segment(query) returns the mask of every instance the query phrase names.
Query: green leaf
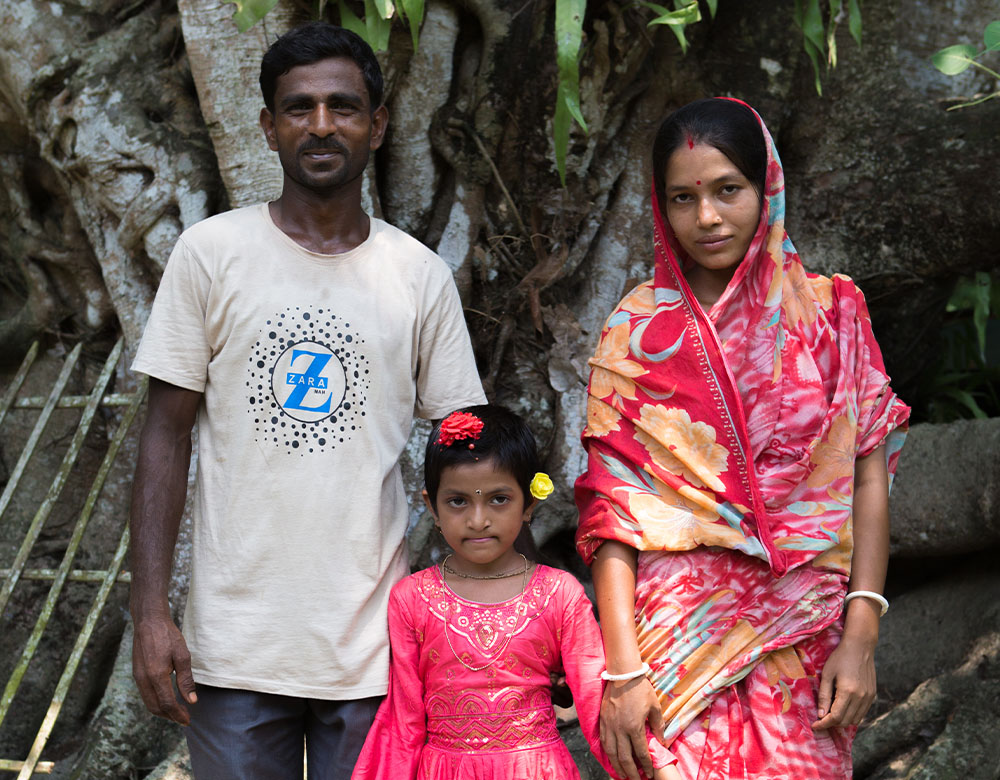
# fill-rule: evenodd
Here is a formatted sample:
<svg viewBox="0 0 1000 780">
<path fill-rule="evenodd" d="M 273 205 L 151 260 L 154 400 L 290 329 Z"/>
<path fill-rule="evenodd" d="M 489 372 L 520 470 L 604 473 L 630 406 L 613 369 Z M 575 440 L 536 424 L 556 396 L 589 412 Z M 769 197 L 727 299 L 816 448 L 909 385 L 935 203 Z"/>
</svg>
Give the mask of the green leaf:
<svg viewBox="0 0 1000 780">
<path fill-rule="evenodd" d="M 641 2 L 640 4 L 653 10 L 659 15 L 649 22 L 647 26 L 651 26 L 664 24 L 674 26 L 683 26 L 701 21 L 701 15 L 697 0 L 692 0 L 676 10 L 671 11 L 651 2 Z"/>
<path fill-rule="evenodd" d="M 823 54 L 825 43 L 825 34 L 819 0 L 795 0 L 793 15 L 795 22 L 803 31 L 803 46 L 813 65 L 817 95 L 822 95 L 820 62 L 823 58 Z"/>
<path fill-rule="evenodd" d="M 979 348 L 979 356 L 985 360 L 985 349 L 987 321 L 989 317 L 993 292 L 993 284 L 989 273 L 980 271 L 976 273 L 974 277 L 962 277 L 958 280 L 951 296 L 946 305 L 946 311 L 953 312 L 972 311 L 973 323 Z"/>
<path fill-rule="evenodd" d="M 562 186 L 566 187 L 566 158 L 568 150 L 569 136 L 571 118 L 564 94 L 564 85 L 560 84 L 558 89 L 556 106 L 553 123 L 556 165 Z"/>
<path fill-rule="evenodd" d="M 804 48 L 812 63 L 814 71 L 815 88 L 818 95 L 822 97 L 821 72 L 820 64 L 821 58 L 821 54 L 816 48 L 808 39 L 804 39 Z"/>
<path fill-rule="evenodd" d="M 365 16 L 364 21 L 367 31 L 367 41 L 374 51 L 387 51 L 391 27 L 391 19 L 383 17 L 377 5 L 380 0 L 365 0 Z M 391 0 L 381 0 L 391 7 Z"/>
<path fill-rule="evenodd" d="M 987 51 L 1000 50 L 1000 20 L 996 20 L 989 23 L 984 30 L 984 40 Z"/>
<path fill-rule="evenodd" d="M 801 25 L 805 39 L 815 47 L 816 51 L 821 54 L 823 52 L 825 40 L 822 16 L 819 0 L 805 0 L 805 5 Z"/>
<path fill-rule="evenodd" d="M 401 16 L 405 18 L 410 28 L 414 51 L 418 48 L 419 31 L 423 20 L 425 7 L 424 0 L 399 0 L 398 8 Z"/>
<path fill-rule="evenodd" d="M 709 9 L 710 16 L 713 20 L 717 11 L 717 0 L 706 0 L 706 3 Z"/>
<path fill-rule="evenodd" d="M 395 9 L 392 0 L 373 0 L 375 9 L 376 9 L 381 19 L 386 20 L 391 19 L 393 13 Z M 366 2 L 366 9 L 368 4 Z"/>
<path fill-rule="evenodd" d="M 953 388 L 943 392 L 944 396 L 952 398 L 972 413 L 973 417 L 977 419 L 985 419 L 988 415 L 984 412 L 971 394 L 963 389 Z"/>
<path fill-rule="evenodd" d="M 979 349 L 980 356 L 985 362 L 987 320 L 989 319 L 991 300 L 991 281 L 989 273 L 980 271 L 976 273 L 975 278 L 976 291 L 975 306 L 973 313 L 973 322 L 975 327 Z"/>
<path fill-rule="evenodd" d="M 932 56 L 931 61 L 939 71 L 947 75 L 957 75 L 973 64 L 973 58 L 977 53 L 975 47 L 967 44 L 959 44 L 946 47 Z"/>
<path fill-rule="evenodd" d="M 355 14 L 346 4 L 343 0 L 338 0 L 338 5 L 339 17 L 341 26 L 360 36 L 363 39 L 371 46 L 373 42 L 368 39 L 368 30 L 364 21 Z"/>
<path fill-rule="evenodd" d="M 830 0 L 829 19 L 826 37 L 826 45 L 828 53 L 827 62 L 831 67 L 835 67 L 837 63 L 837 55 L 836 32 L 842 7 L 842 0 Z"/>
<path fill-rule="evenodd" d="M 686 26 L 700 21 L 702 17 L 696 0 L 689 1 L 683 0 L 675 0 L 676 9 L 672 11 L 652 2 L 640 2 L 640 4 L 652 10 L 658 15 L 647 24 L 648 28 L 657 25 L 668 25 L 678 40 L 682 50 L 685 55 L 689 45 L 684 31 Z"/>
<path fill-rule="evenodd" d="M 860 0 L 849 0 L 848 6 L 849 14 L 849 31 L 859 48 L 862 44 L 862 18 L 860 6 Z"/>
<path fill-rule="evenodd" d="M 556 0 L 555 32 L 559 81 L 554 119 L 554 135 L 556 163 L 561 182 L 565 187 L 565 170 L 570 128 L 570 118 L 574 119 L 586 132 L 587 127 L 580 108 L 579 81 L 579 57 L 583 34 L 583 21 L 587 0 Z"/>
<path fill-rule="evenodd" d="M 231 2 L 237 7 L 232 17 L 240 32 L 245 32 L 261 19 L 277 5 L 278 0 L 224 0 L 224 2 Z"/>
</svg>

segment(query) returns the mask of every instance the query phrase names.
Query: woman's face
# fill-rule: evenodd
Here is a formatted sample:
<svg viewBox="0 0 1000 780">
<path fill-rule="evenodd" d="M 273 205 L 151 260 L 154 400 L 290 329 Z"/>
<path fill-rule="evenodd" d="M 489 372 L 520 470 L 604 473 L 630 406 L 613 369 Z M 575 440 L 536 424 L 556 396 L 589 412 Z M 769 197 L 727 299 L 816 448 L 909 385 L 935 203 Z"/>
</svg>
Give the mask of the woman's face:
<svg viewBox="0 0 1000 780">
<path fill-rule="evenodd" d="M 713 146 L 701 143 L 684 144 L 673 152 L 668 162 L 665 177 L 665 215 L 680 245 L 694 263 L 709 272 L 733 272 L 745 255 L 756 230 L 760 216 L 760 198 L 750 182 L 724 154 Z"/>
</svg>

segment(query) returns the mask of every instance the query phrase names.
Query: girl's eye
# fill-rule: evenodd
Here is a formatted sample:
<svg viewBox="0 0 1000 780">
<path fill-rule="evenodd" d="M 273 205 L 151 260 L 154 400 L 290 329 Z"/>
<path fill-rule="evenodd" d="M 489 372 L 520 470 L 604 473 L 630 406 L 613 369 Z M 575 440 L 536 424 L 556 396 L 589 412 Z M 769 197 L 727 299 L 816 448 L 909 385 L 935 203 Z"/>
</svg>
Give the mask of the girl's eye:
<svg viewBox="0 0 1000 780">
<path fill-rule="evenodd" d="M 466 500 L 462 497 L 454 496 L 456 497 L 451 497 L 446 500 L 446 505 L 455 508 L 459 508 L 466 505 Z"/>
<path fill-rule="evenodd" d="M 503 495 L 497 495 L 499 496 L 494 496 L 491 500 L 492 503 L 498 505 L 504 505 L 510 502 L 510 497 Z"/>
<path fill-rule="evenodd" d="M 741 188 L 739 185 L 733 184 L 723 185 L 722 190 L 723 194 L 728 195 L 732 195 L 737 193 Z"/>
<path fill-rule="evenodd" d="M 684 193 L 675 195 L 672 199 L 672 202 L 679 204 L 687 203 L 691 201 L 691 195 Z"/>
</svg>

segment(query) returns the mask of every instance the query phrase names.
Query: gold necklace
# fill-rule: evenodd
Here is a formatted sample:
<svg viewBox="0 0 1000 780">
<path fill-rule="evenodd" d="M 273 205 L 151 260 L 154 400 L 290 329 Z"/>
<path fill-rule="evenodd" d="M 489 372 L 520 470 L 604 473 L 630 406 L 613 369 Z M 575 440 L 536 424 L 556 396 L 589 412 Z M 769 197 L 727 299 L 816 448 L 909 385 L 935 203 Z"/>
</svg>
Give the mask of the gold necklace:
<svg viewBox="0 0 1000 780">
<path fill-rule="evenodd" d="M 470 574 L 457 571 L 448 566 L 448 560 L 453 556 L 449 553 L 441 564 L 443 570 L 460 578 L 480 580 L 491 580 L 508 578 L 520 574 L 526 573 L 529 567 L 529 563 L 523 553 L 521 556 L 524 562 L 524 567 L 514 570 L 495 574 L 483 575 Z"/>
<path fill-rule="evenodd" d="M 526 557 L 522 554 L 525 565 L 523 572 L 522 588 L 518 596 L 517 602 L 514 608 L 515 624 L 505 637 L 500 646 L 485 665 L 476 667 L 466 662 L 454 649 L 449 632 L 449 617 L 452 607 L 451 601 L 448 595 L 448 589 L 443 570 L 441 575 L 445 585 L 444 590 L 446 606 L 444 620 L 444 630 L 447 643 L 454 657 L 466 668 L 470 671 L 477 672 L 482 671 L 492 666 L 495 661 L 503 655 L 512 640 L 516 627 L 516 620 L 522 603 L 528 580 L 527 574 L 529 567 Z"/>
</svg>

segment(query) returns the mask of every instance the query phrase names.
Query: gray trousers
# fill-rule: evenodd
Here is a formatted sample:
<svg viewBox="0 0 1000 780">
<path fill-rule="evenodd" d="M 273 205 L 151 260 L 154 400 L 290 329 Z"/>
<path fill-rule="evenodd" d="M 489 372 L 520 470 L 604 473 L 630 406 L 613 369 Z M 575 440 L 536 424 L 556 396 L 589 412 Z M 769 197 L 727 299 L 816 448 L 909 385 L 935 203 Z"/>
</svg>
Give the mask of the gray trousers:
<svg viewBox="0 0 1000 780">
<path fill-rule="evenodd" d="M 192 725 L 185 729 L 195 780 L 303 780 L 303 745 L 307 761 L 309 780 L 349 780 L 351 774 L 382 697 L 340 701 L 308 699 L 242 690 L 220 688 L 197 684 L 197 704 L 189 705 Z"/>
</svg>

